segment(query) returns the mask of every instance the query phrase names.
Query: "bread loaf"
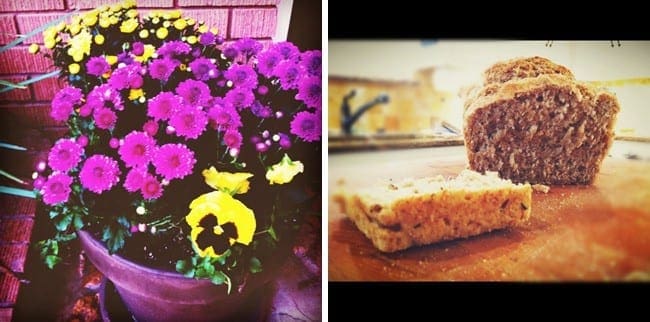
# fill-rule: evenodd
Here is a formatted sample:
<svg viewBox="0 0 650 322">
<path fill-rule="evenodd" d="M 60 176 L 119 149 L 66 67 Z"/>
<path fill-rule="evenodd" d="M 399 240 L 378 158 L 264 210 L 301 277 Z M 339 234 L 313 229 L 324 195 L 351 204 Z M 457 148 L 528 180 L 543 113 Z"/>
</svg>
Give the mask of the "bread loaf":
<svg viewBox="0 0 650 322">
<path fill-rule="evenodd" d="M 466 98 L 464 116 L 464 137 L 470 168 L 478 172 L 497 171 L 501 177 L 518 182 L 545 184 L 591 184 L 599 170 L 601 163 L 612 143 L 614 123 L 620 107 L 616 97 L 610 92 L 576 80 L 570 70 L 541 57 L 512 60 L 496 64 L 485 71 L 483 86 L 471 92 Z"/>
</svg>

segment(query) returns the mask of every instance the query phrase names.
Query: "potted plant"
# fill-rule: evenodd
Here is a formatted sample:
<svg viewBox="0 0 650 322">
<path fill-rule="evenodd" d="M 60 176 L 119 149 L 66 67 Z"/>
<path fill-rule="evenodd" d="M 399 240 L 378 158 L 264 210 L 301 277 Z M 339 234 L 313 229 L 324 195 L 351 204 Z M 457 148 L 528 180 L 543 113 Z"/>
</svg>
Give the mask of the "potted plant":
<svg viewBox="0 0 650 322">
<path fill-rule="evenodd" d="M 235 308 L 239 299 L 270 279 L 286 255 L 292 235 L 314 202 L 320 202 L 321 74 L 321 51 L 301 51 L 290 42 L 264 44 L 248 38 L 226 43 L 218 31 L 177 11 L 153 11 L 142 17 L 130 0 L 92 10 L 49 28 L 43 33 L 45 46 L 68 85 L 53 97 L 51 117 L 68 125 L 69 135 L 57 141 L 49 152 L 47 163 L 33 184 L 53 225 L 52 237 L 38 243 L 45 263 L 51 268 L 63 259 L 67 243 L 78 237 L 87 256 L 115 285 L 130 311 L 139 320 L 211 320 Z"/>
</svg>

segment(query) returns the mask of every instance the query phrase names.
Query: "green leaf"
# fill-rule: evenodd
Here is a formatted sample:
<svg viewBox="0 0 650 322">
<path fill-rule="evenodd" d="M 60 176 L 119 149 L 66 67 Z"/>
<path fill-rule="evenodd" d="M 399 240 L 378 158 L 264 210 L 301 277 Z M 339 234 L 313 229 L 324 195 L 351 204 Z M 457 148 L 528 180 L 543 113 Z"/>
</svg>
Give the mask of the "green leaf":
<svg viewBox="0 0 650 322">
<path fill-rule="evenodd" d="M 189 270 L 183 274 L 186 277 L 191 278 L 195 277 L 195 274 L 196 270 L 192 268 L 192 269 Z"/>
<path fill-rule="evenodd" d="M 262 271 L 262 265 L 259 259 L 255 257 L 252 257 L 250 260 L 250 272 L 253 273 L 258 273 Z"/>
<path fill-rule="evenodd" d="M 227 277 L 224 273 L 220 271 L 217 271 L 212 275 L 211 282 L 216 285 L 220 285 L 224 283 L 225 282 Z"/>
<path fill-rule="evenodd" d="M 18 196 L 21 197 L 32 198 L 32 199 L 36 198 L 36 193 L 33 191 L 22 189 L 5 186 L 0 186 L 0 193 L 1 193 Z"/>
<path fill-rule="evenodd" d="M 53 269 L 55 265 L 61 262 L 61 258 L 57 256 L 53 255 L 49 255 L 45 257 L 45 262 L 47 266 L 49 269 Z"/>
<path fill-rule="evenodd" d="M 0 80 L 0 85 L 3 85 L 7 87 L 7 88 L 16 89 L 23 89 L 27 88 L 27 87 L 23 85 L 15 84 L 11 82 L 4 80 Z"/>
<path fill-rule="evenodd" d="M 60 219 L 54 222 L 57 230 L 59 231 L 63 231 L 67 230 L 71 223 L 73 219 L 73 215 L 71 214 L 67 214 L 58 218 Z"/>
<path fill-rule="evenodd" d="M 27 149 L 27 148 L 20 146 L 3 142 L 0 142 L 0 147 L 8 149 L 22 151 L 26 151 Z"/>
<path fill-rule="evenodd" d="M 76 233 L 72 232 L 73 233 L 65 234 L 57 233 L 57 235 L 55 237 L 56 240 L 63 242 L 67 242 L 72 240 L 76 238 L 77 237 Z"/>
<path fill-rule="evenodd" d="M 49 212 L 49 216 L 51 220 L 52 219 L 58 216 L 59 214 L 60 213 L 54 210 L 52 210 Z"/>
<path fill-rule="evenodd" d="M 278 240 L 278 238 L 273 226 L 270 226 L 268 230 L 268 234 L 270 235 L 273 240 L 277 242 Z"/>
<path fill-rule="evenodd" d="M 180 273 L 185 273 L 187 270 L 187 266 L 188 266 L 186 261 L 182 260 L 178 260 L 176 264 L 176 271 Z"/>
<path fill-rule="evenodd" d="M 73 224 L 76 230 L 79 230 L 83 228 L 84 224 L 80 215 L 78 214 L 76 214 L 74 215 Z"/>
</svg>

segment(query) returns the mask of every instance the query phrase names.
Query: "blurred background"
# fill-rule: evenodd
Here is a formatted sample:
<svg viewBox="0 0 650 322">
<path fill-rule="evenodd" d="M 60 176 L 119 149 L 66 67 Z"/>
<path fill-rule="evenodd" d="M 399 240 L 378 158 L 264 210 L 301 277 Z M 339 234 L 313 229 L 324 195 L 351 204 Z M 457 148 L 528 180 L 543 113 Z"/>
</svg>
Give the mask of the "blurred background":
<svg viewBox="0 0 650 322">
<path fill-rule="evenodd" d="M 462 144 L 460 133 L 462 129 L 462 103 L 459 93 L 463 88 L 479 82 L 483 71 L 495 62 L 512 58 L 538 55 L 570 68 L 578 80 L 594 82 L 616 93 L 622 107 L 616 127 L 617 136 L 645 140 L 650 138 L 650 114 L 646 106 L 650 98 L 650 41 L 563 41 L 425 40 L 329 40 L 329 81 L 328 110 L 330 150 L 349 147 L 360 148 L 365 146 L 357 140 L 402 140 L 400 144 L 433 145 L 442 142 L 449 144 Z"/>
</svg>

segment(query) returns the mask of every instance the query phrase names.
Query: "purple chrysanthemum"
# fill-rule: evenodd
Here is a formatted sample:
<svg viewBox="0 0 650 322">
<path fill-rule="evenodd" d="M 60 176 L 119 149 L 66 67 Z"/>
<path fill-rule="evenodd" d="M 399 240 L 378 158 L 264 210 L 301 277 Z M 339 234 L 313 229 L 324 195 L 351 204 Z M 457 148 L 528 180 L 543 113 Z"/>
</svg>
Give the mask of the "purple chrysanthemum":
<svg viewBox="0 0 650 322">
<path fill-rule="evenodd" d="M 225 101 L 236 108 L 241 109 L 245 108 L 250 107 L 253 102 L 254 98 L 254 94 L 250 89 L 246 88 L 234 88 L 227 93 L 225 97 Z"/>
<path fill-rule="evenodd" d="M 192 173 L 193 167 L 196 162 L 193 151 L 183 144 L 173 144 L 166 144 L 156 149 L 152 162 L 155 167 L 157 173 L 161 175 L 167 180 L 171 180 L 176 178 L 180 179 Z"/>
<path fill-rule="evenodd" d="M 235 129 L 242 126 L 242 123 L 239 115 L 234 107 L 228 104 L 215 104 L 210 109 L 207 114 L 209 119 L 212 126 L 215 130 L 224 131 L 228 129 Z"/>
<path fill-rule="evenodd" d="M 202 81 L 207 81 L 210 79 L 219 77 L 219 72 L 217 68 L 211 60 L 204 57 L 196 59 L 189 64 L 191 71 L 196 79 Z"/>
<path fill-rule="evenodd" d="M 206 128 L 208 121 L 206 114 L 202 110 L 195 106 L 185 105 L 171 116 L 169 123 L 175 129 L 176 135 L 184 137 L 187 139 L 196 139 L 201 135 Z"/>
<path fill-rule="evenodd" d="M 75 167 L 79 162 L 84 151 L 82 147 L 72 139 L 59 139 L 51 149 L 48 155 L 48 163 L 53 170 L 58 171 L 66 172 Z"/>
<path fill-rule="evenodd" d="M 145 176 L 140 190 L 143 198 L 148 199 L 156 199 L 162 196 L 163 191 L 163 187 L 160 182 L 156 178 L 156 177 L 152 175 L 147 173 Z"/>
<path fill-rule="evenodd" d="M 291 133 L 296 135 L 304 141 L 308 142 L 319 141 L 321 136 L 321 117 L 317 114 L 304 111 L 295 115 L 295 116 L 290 125 L 291 129 L 290 128 Z"/>
<path fill-rule="evenodd" d="M 239 51 L 232 45 L 231 45 L 224 48 L 222 53 L 223 55 L 226 59 L 233 60 L 239 55 Z"/>
<path fill-rule="evenodd" d="M 267 118 L 272 117 L 273 113 L 272 109 L 268 106 L 262 104 L 258 101 L 255 101 L 251 106 L 251 112 L 256 116 L 260 118 Z"/>
<path fill-rule="evenodd" d="M 142 66 L 138 63 L 133 63 L 119 68 L 114 71 L 108 81 L 108 84 L 115 89 L 120 90 L 128 88 L 138 88 L 138 85 L 142 86 L 143 80 L 140 74 L 142 70 Z"/>
<path fill-rule="evenodd" d="M 257 74 L 251 66 L 245 65 L 233 64 L 224 74 L 225 78 L 233 82 L 233 87 L 248 88 L 253 88 L 257 87 L 258 81 Z"/>
<path fill-rule="evenodd" d="M 66 121 L 73 111 L 75 105 L 81 102 L 82 94 L 81 89 L 69 86 L 59 91 L 54 97 L 52 101 L 50 114 L 53 119 L 57 121 Z"/>
<path fill-rule="evenodd" d="M 90 111 L 95 110 L 101 108 L 107 108 L 116 110 L 120 111 L 124 109 L 124 107 L 120 92 L 109 85 L 105 84 L 95 87 L 88 95 L 86 101 L 85 108 L 90 108 Z"/>
<path fill-rule="evenodd" d="M 266 50 L 258 55 L 258 61 L 257 66 L 259 73 L 267 77 L 273 76 L 275 71 L 276 66 L 284 59 L 281 54 L 274 50 Z"/>
<path fill-rule="evenodd" d="M 118 63 L 130 64 L 134 62 L 134 60 L 132 56 L 127 52 L 123 52 L 117 55 L 117 59 Z"/>
<path fill-rule="evenodd" d="M 284 60 L 291 60 L 295 59 L 299 57 L 300 53 L 299 49 L 293 43 L 285 41 L 286 42 L 281 42 L 277 43 L 272 46 L 272 50 L 273 50 L 277 52 L 282 56 Z"/>
<path fill-rule="evenodd" d="M 176 89 L 176 93 L 182 97 L 187 104 L 194 106 L 206 106 L 207 102 L 211 99 L 210 89 L 204 82 L 189 79 L 180 83 Z"/>
<path fill-rule="evenodd" d="M 110 70 L 110 66 L 104 57 L 98 56 L 100 57 L 94 57 L 90 58 L 86 64 L 86 69 L 88 74 L 94 75 L 96 76 L 100 76 L 109 71 Z"/>
<path fill-rule="evenodd" d="M 322 74 L 322 55 L 321 51 L 315 50 L 307 51 L 301 54 L 301 63 L 304 67 L 307 73 L 311 76 L 315 76 L 320 78 Z"/>
<path fill-rule="evenodd" d="M 230 129 L 225 132 L 223 139 L 224 144 L 229 148 L 232 149 L 239 149 L 241 146 L 243 138 L 241 134 L 238 130 L 232 129 Z"/>
<path fill-rule="evenodd" d="M 107 156 L 98 154 L 92 156 L 86 160 L 79 174 L 80 181 L 83 187 L 98 194 L 111 189 L 116 184 L 119 182 L 119 178 L 120 172 L 117 161 Z"/>
<path fill-rule="evenodd" d="M 214 34 L 211 32 L 210 31 L 203 33 L 199 38 L 199 43 L 200 43 L 205 46 L 211 45 L 215 44 L 216 38 Z"/>
<path fill-rule="evenodd" d="M 95 121 L 97 128 L 109 130 L 115 126 L 117 120 L 117 116 L 115 112 L 107 108 L 100 108 L 94 110 L 93 117 Z"/>
<path fill-rule="evenodd" d="M 123 144 L 119 147 L 118 152 L 121 158 L 127 167 L 146 167 L 151 159 L 151 157 L 156 146 L 155 140 L 144 132 L 133 131 L 125 136 Z"/>
<path fill-rule="evenodd" d="M 291 147 L 292 143 L 291 139 L 288 134 L 283 133 L 279 132 L 281 133 L 278 133 L 279 139 L 279 144 L 281 148 L 287 150 Z"/>
<path fill-rule="evenodd" d="M 54 205 L 62 203 L 67 201 L 69 197 L 71 190 L 70 186 L 72 182 L 72 178 L 65 173 L 55 172 L 49 176 L 47 180 L 43 185 L 41 191 L 43 198 L 44 203 L 50 205 Z"/>
<path fill-rule="evenodd" d="M 147 172 L 145 168 L 133 167 L 127 174 L 125 181 L 123 185 L 126 190 L 130 192 L 135 192 L 141 189 Z"/>
<path fill-rule="evenodd" d="M 159 128 L 159 127 L 158 123 L 154 120 L 149 120 L 143 124 L 143 131 L 152 137 L 155 136 Z"/>
<path fill-rule="evenodd" d="M 298 86 L 298 82 L 303 72 L 300 65 L 293 61 L 284 61 L 279 63 L 275 70 L 275 76 L 279 77 L 281 88 L 285 90 L 296 89 Z"/>
<path fill-rule="evenodd" d="M 163 44 L 157 51 L 157 55 L 164 57 L 171 57 L 179 55 L 186 54 L 190 53 L 191 49 L 189 45 L 184 42 L 180 41 L 170 41 Z"/>
<path fill-rule="evenodd" d="M 141 42 L 134 42 L 132 46 L 132 51 L 131 51 L 133 55 L 139 56 L 143 54 L 145 49 L 144 44 Z"/>
<path fill-rule="evenodd" d="M 246 56 L 252 56 L 257 54 L 264 47 L 261 43 L 253 39 L 249 38 L 243 38 L 234 42 L 232 46 L 236 48 L 238 52 Z"/>
<path fill-rule="evenodd" d="M 317 109 L 321 109 L 322 86 L 320 77 L 309 77 L 301 80 L 298 87 L 298 94 L 296 95 L 296 99 L 303 101 L 308 107 L 312 107 Z"/>
<path fill-rule="evenodd" d="M 155 79 L 161 80 L 166 82 L 169 78 L 179 63 L 177 60 L 171 59 L 165 56 L 165 58 L 153 60 L 149 65 L 149 72 L 152 78 Z"/>
<path fill-rule="evenodd" d="M 179 107 L 182 103 L 181 97 L 177 96 L 170 92 L 161 92 L 161 93 L 149 100 L 148 103 L 147 115 L 157 120 L 168 120 L 175 111 L 177 111 Z"/>
</svg>

